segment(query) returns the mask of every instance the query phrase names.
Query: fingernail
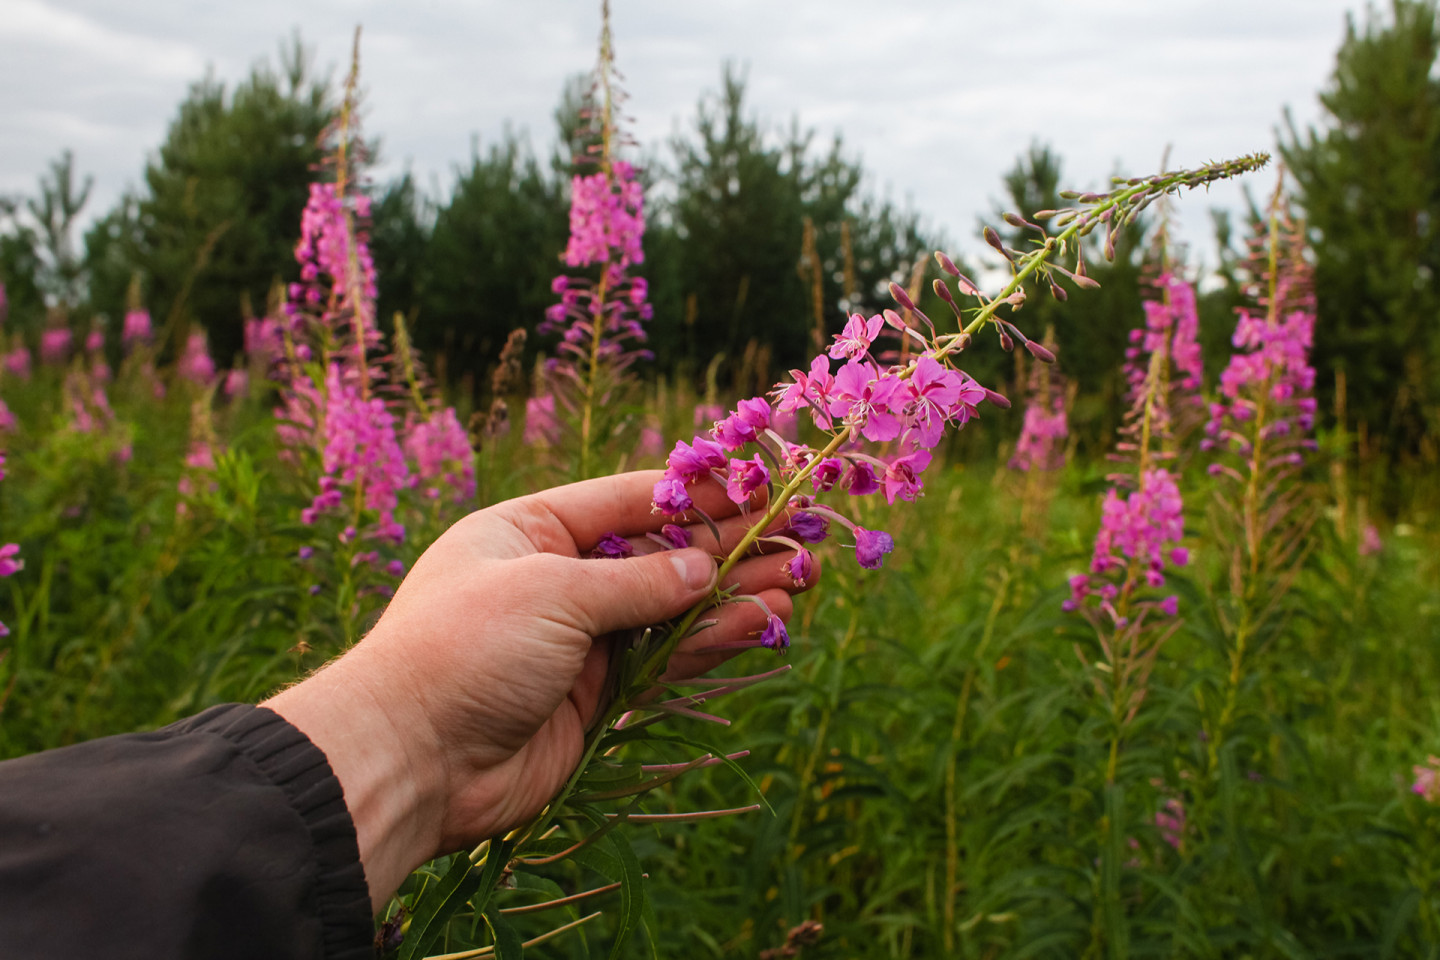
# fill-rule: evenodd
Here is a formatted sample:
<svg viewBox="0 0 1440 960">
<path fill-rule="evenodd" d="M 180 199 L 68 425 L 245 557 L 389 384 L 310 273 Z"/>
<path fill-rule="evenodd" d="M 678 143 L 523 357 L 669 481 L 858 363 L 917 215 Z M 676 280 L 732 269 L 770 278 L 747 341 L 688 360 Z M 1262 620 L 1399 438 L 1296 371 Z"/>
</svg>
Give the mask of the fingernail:
<svg viewBox="0 0 1440 960">
<path fill-rule="evenodd" d="M 697 549 L 685 549 L 669 552 L 668 557 L 688 589 L 696 590 L 709 587 L 715 578 L 717 569 L 713 560 L 704 551 Z"/>
</svg>

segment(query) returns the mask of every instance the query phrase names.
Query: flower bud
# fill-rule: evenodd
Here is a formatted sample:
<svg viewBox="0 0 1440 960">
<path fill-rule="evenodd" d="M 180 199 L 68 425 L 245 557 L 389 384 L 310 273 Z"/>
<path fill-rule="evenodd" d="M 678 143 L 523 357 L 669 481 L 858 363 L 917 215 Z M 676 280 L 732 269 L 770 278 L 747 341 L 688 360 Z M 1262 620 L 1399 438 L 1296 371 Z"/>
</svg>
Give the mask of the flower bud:
<svg viewBox="0 0 1440 960">
<path fill-rule="evenodd" d="M 1014 262 L 1010 253 L 1005 247 L 997 232 L 991 227 L 986 225 L 983 231 L 983 235 L 986 242 L 1004 256 L 1008 261 Z"/>
<path fill-rule="evenodd" d="M 1010 409 L 1012 405 L 1008 398 L 999 393 L 988 388 L 982 387 L 988 401 L 1002 409 Z"/>
<path fill-rule="evenodd" d="M 912 311 L 916 310 L 916 306 L 903 288 L 893 281 L 889 283 L 889 292 L 893 299 L 903 308 Z"/>
<path fill-rule="evenodd" d="M 1050 292 L 1054 298 L 1062 302 L 1068 300 L 1068 294 L 1060 284 L 1052 278 L 1049 278 Z"/>
<path fill-rule="evenodd" d="M 951 259 L 941 251 L 934 251 L 934 257 L 942 271 L 952 276 L 959 276 L 960 272 Z"/>
<path fill-rule="evenodd" d="M 1024 345 L 1028 352 L 1039 361 L 1049 364 L 1056 363 L 1056 357 L 1050 350 L 1032 340 L 1027 340 Z"/>
<path fill-rule="evenodd" d="M 953 309 L 958 313 L 960 309 L 944 280 L 937 278 L 933 282 L 933 288 L 936 294 Z"/>
<path fill-rule="evenodd" d="M 1000 344 L 1002 349 L 1007 352 L 1013 351 L 1014 347 L 1014 342 L 1009 333 L 1002 328 L 999 333 Z"/>
<path fill-rule="evenodd" d="M 893 310 L 887 308 L 881 313 L 887 325 L 899 331 L 907 330 L 907 326 L 902 318 Z"/>
</svg>

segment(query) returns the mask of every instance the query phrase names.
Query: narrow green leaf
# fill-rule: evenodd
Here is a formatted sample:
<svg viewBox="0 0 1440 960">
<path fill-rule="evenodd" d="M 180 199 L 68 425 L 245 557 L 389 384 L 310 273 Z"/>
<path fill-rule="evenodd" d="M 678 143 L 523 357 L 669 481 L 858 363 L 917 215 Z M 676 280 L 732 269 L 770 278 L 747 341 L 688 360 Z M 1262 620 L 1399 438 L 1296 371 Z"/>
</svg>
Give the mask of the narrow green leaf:
<svg viewBox="0 0 1440 960">
<path fill-rule="evenodd" d="M 524 948 L 522 939 L 519 933 L 499 911 L 493 903 L 484 908 L 483 916 L 491 932 L 495 949 L 494 954 L 496 960 L 523 960 Z"/>
<path fill-rule="evenodd" d="M 441 937 L 450 919 L 470 900 L 477 912 L 484 909 L 509 858 L 513 843 L 505 840 L 492 840 L 483 864 L 477 869 L 466 853 L 456 854 L 449 870 L 430 894 L 419 899 L 398 955 L 400 960 L 423 957 Z"/>
</svg>

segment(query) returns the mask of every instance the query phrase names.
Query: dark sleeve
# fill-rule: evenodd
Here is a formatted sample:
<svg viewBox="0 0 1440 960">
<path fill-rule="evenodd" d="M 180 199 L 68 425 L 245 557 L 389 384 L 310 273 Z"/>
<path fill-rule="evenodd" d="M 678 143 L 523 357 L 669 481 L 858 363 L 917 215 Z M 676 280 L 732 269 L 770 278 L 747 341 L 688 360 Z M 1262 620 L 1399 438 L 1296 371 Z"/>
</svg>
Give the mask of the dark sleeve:
<svg viewBox="0 0 1440 960">
<path fill-rule="evenodd" d="M 226 704 L 155 732 L 111 737 L 0 763 L 0 957 L 18 958 L 236 958 L 276 960 L 369 960 L 374 957 L 370 904 L 353 825 L 340 786 L 323 754 L 303 733 L 266 708 Z"/>
</svg>

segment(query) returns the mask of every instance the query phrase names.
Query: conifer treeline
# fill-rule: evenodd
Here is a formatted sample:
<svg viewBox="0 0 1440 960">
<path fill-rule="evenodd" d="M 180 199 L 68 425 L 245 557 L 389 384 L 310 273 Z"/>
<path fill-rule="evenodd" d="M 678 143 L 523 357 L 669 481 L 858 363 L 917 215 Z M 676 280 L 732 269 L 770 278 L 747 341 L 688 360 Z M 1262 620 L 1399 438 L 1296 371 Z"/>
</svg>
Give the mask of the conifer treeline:
<svg viewBox="0 0 1440 960">
<path fill-rule="evenodd" d="M 834 332 L 849 309 L 879 309 L 889 279 L 909 285 L 916 260 L 943 243 L 916 213 L 875 197 L 857 160 L 838 139 L 824 144 L 797 119 L 777 127 L 747 108 L 743 78 L 727 68 L 718 91 L 702 100 L 688 126 L 662 147 L 642 145 L 639 156 L 649 190 L 645 269 L 656 313 L 651 329 L 658 370 L 699 378 L 718 356 L 721 375 L 760 381 L 800 360 L 820 324 Z M 292 232 L 320 157 L 315 143 L 335 112 L 335 93 L 316 77 L 298 40 L 282 48 L 278 69 L 264 63 L 231 90 L 211 77 L 194 84 L 144 173 L 144 185 L 98 219 L 79 244 L 71 236 L 88 193 L 67 155 L 44 175 L 37 197 L 0 203 L 0 276 L 9 297 L 9 324 L 33 333 L 48 322 L 115 325 L 137 292 L 177 337 L 189 323 L 203 324 L 220 361 L 239 352 L 243 317 L 262 314 L 275 283 L 293 279 Z M 1433 435 L 1440 424 L 1440 81 L 1437 76 L 1436 0 L 1392 0 L 1390 12 L 1350 26 L 1322 101 L 1328 117 L 1319 129 L 1285 131 L 1281 147 L 1312 230 L 1319 301 L 1316 350 L 1323 410 L 1333 409 L 1336 370 L 1344 373 L 1348 411 L 1393 450 L 1435 455 Z M 371 188 L 376 200 L 372 235 L 381 286 L 381 318 L 407 313 L 418 345 L 442 357 L 448 381 L 481 383 L 510 329 L 539 322 L 566 233 L 567 192 L 581 90 L 572 82 L 555 110 L 560 144 L 550 157 L 538 157 L 524 136 L 508 132 L 457 166 L 449 194 L 429 195 L 408 174 Z M 1118 411 L 1116 387 L 1127 331 L 1138 322 L 1142 244 L 1131 244 L 1105 272 L 1101 294 L 1060 304 L 1030 290 L 1081 388 L 1077 416 L 1104 434 Z M 1006 207 L 1026 212 L 1054 205 L 1065 180 L 1060 158 L 1039 143 L 1017 161 L 1005 181 Z M 1228 252 L 1202 308 L 1202 340 L 1211 352 L 1226 347 L 1238 293 Z M 1216 221 L 1221 249 L 1229 252 L 1241 240 L 1223 219 Z M 993 379 L 1009 371 L 976 370 Z"/>
</svg>

